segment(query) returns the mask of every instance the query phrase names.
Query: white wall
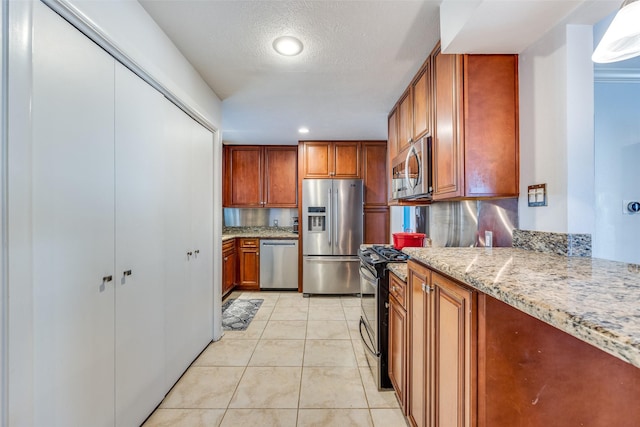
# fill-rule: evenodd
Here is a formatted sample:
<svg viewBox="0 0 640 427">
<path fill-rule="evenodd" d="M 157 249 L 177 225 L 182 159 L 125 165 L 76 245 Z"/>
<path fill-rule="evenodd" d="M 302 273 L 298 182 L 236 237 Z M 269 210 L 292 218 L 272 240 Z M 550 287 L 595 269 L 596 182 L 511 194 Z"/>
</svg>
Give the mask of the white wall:
<svg viewBox="0 0 640 427">
<path fill-rule="evenodd" d="M 595 82 L 595 127 L 596 229 L 594 239 L 593 256 L 640 264 L 640 251 L 638 247 L 640 240 L 640 214 L 632 215 L 623 215 L 622 200 L 630 200 L 640 201 L 640 181 L 638 164 L 640 160 L 640 80 L 628 82 Z"/>
<path fill-rule="evenodd" d="M 594 224 L 593 217 L 593 68 L 589 61 L 592 47 L 591 26 L 559 25 L 519 56 L 520 106 L 520 182 L 519 219 L 520 228 L 525 229 L 550 232 L 593 233 Z M 527 185 L 547 183 L 548 207 L 527 207 Z"/>
<path fill-rule="evenodd" d="M 9 84 L 11 91 L 8 95 L 8 146 L 8 171 L 2 170 L 8 174 L 9 198 L 6 207 L 9 226 L 8 288 L 2 290 L 11 294 L 11 311 L 1 313 L 8 316 L 9 340 L 8 353 L 10 362 L 8 379 L 3 377 L 9 384 L 9 406 L 3 416 L 8 418 L 8 425 L 33 425 L 33 291 L 31 269 L 31 134 L 31 53 L 32 9 L 37 0 L 4 2 L 9 6 L 9 26 L 2 26 L 9 31 Z M 221 143 L 220 139 L 221 103 L 196 72 L 136 1 L 122 0 L 103 2 L 72 0 L 74 4 L 131 58 L 185 103 L 196 110 L 218 129 L 214 150 L 214 212 L 221 212 Z M 221 260 L 214 256 L 215 285 L 214 293 L 220 296 Z M 214 221 L 214 253 L 220 253 L 221 218 Z M 220 317 L 220 302 L 214 300 L 214 316 Z M 221 332 L 219 327 L 212 327 L 213 339 L 219 338 Z"/>
</svg>

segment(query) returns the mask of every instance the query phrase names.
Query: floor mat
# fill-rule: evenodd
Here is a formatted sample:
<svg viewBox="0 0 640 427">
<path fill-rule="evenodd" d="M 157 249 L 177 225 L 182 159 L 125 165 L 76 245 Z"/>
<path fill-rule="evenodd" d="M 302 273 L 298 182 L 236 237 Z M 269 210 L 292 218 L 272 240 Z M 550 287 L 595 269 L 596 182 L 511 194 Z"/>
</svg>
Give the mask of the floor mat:
<svg viewBox="0 0 640 427">
<path fill-rule="evenodd" d="M 242 331 L 246 329 L 262 304 L 264 300 L 262 299 L 230 299 L 223 303 L 222 310 L 222 322 L 223 330 L 228 331 Z"/>
</svg>

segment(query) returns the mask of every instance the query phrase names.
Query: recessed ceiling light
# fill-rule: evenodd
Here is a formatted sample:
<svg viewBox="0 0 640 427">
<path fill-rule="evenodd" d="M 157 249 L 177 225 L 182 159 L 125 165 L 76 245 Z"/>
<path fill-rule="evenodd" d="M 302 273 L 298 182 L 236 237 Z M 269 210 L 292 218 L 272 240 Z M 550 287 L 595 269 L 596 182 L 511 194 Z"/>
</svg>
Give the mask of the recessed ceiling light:
<svg viewBox="0 0 640 427">
<path fill-rule="evenodd" d="M 273 43 L 273 48 L 280 54 L 286 56 L 294 56 L 299 54 L 303 50 L 303 46 L 302 42 L 298 39 L 294 37 L 290 36 L 283 36 L 275 39 Z"/>
<path fill-rule="evenodd" d="M 306 134 L 309 133 L 309 129 L 305 127 L 302 127 L 298 129 L 298 132 L 302 134 Z"/>
</svg>

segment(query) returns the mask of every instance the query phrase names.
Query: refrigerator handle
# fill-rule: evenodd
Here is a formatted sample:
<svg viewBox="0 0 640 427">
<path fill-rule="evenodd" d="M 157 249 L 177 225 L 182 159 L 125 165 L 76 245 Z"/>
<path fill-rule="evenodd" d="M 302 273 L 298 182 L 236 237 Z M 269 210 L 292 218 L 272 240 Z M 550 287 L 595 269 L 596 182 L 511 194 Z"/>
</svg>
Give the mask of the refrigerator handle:
<svg viewBox="0 0 640 427">
<path fill-rule="evenodd" d="M 328 207 L 326 215 L 328 234 L 327 232 L 328 238 L 328 245 L 331 246 L 332 228 L 331 218 L 332 214 L 332 192 L 330 187 L 328 190 Z"/>
<path fill-rule="evenodd" d="M 334 239 L 335 245 L 339 245 L 338 232 L 339 226 L 338 222 L 340 217 L 339 214 L 339 206 L 340 206 L 338 193 L 338 189 L 336 187 L 335 192 L 335 218 L 334 216 L 335 227 L 332 227 L 335 231 Z"/>
</svg>

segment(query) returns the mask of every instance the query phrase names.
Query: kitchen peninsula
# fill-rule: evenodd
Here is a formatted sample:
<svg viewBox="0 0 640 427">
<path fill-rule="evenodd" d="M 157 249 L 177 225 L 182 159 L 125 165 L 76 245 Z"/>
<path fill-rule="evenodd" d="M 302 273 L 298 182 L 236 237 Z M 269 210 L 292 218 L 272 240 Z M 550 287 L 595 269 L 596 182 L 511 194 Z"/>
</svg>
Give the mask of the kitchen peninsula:
<svg viewBox="0 0 640 427">
<path fill-rule="evenodd" d="M 492 426 L 497 425 L 537 426 L 542 425 L 637 425 L 640 413 L 640 266 L 587 257 L 569 257 L 514 248 L 404 248 L 412 258 L 408 265 L 409 312 L 417 298 L 419 308 L 424 306 L 424 361 L 409 362 L 409 392 L 425 390 L 425 408 L 408 407 L 408 416 L 414 425 L 429 425 L 434 419 L 442 425 L 443 419 L 462 425 Z M 429 373 L 422 378 L 413 377 L 422 369 Z M 447 382 L 440 383 L 440 377 L 447 377 Z"/>
</svg>

